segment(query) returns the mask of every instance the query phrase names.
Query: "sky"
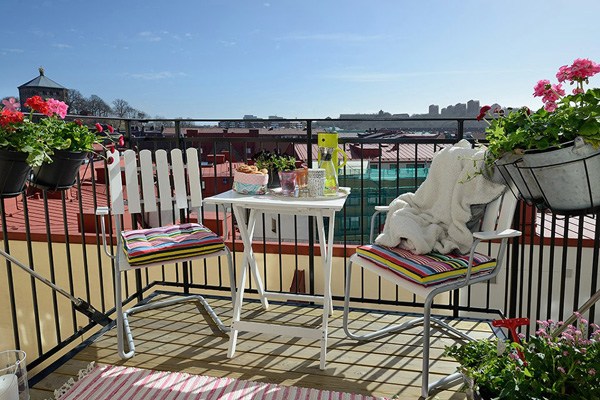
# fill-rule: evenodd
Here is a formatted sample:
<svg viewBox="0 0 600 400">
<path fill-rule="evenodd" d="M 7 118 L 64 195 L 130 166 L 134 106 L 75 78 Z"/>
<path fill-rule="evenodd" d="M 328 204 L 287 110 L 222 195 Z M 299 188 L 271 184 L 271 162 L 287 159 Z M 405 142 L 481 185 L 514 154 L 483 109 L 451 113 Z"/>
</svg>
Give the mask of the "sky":
<svg viewBox="0 0 600 400">
<path fill-rule="evenodd" d="M 600 62 L 600 0 L 491 1 L 455 0 L 120 0 L 89 1 L 71 0 L 0 1 L 0 97 L 19 95 L 16 87 L 38 76 L 38 67 L 43 66 L 47 77 L 68 88 L 79 90 L 86 98 L 95 93 L 109 103 L 118 98 L 156 118 L 240 118 L 247 114 L 264 118 L 273 115 L 289 118 L 336 118 L 342 113 L 427 113 L 430 104 L 438 104 L 440 108 L 474 99 L 486 104 L 540 108 L 541 101 L 532 97 L 533 87 L 540 78 L 554 81 L 558 68 L 580 57 Z M 598 76 L 589 83 L 600 87 Z"/>
</svg>

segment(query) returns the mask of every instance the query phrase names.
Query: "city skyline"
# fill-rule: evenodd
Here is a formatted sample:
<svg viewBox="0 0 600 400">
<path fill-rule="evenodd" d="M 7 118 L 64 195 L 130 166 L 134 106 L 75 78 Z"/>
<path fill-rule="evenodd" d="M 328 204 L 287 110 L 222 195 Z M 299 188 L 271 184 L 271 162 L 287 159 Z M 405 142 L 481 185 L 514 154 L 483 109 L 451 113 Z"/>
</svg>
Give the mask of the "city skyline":
<svg viewBox="0 0 600 400">
<path fill-rule="evenodd" d="M 392 113 L 425 114 L 430 104 L 449 105 L 468 99 L 478 99 L 482 105 L 496 103 L 508 106 L 539 108 L 542 102 L 532 97 L 533 87 L 540 78 L 554 81 L 557 69 L 579 57 L 600 61 L 600 27 L 594 19 L 600 12 L 600 3 L 590 0 L 580 1 L 566 9 L 560 0 L 524 2 L 514 0 L 483 4 L 474 0 L 454 4 L 438 0 L 417 3 L 382 0 L 370 4 L 357 0 L 321 2 L 310 0 L 301 3 L 290 1 L 183 1 L 168 4 L 154 0 L 145 1 L 90 3 L 71 0 L 47 0 L 43 2 L 14 2 L 3 10 L 0 51 L 0 96 L 15 96 L 17 86 L 33 78 L 41 65 L 51 79 L 86 96 L 97 95 L 109 103 L 119 98 L 155 117 L 238 118 L 244 115 L 277 115 L 289 118 L 323 118 L 352 113 L 375 113 L 382 109 Z M 571 17 L 570 10 L 584 10 Z"/>
</svg>

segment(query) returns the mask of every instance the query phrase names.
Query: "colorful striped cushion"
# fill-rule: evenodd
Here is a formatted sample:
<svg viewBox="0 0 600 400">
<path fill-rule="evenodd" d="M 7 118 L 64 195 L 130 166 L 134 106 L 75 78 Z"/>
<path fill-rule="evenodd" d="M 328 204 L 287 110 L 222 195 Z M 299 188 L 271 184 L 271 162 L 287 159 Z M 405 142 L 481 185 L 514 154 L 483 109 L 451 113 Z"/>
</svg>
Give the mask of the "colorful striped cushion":
<svg viewBox="0 0 600 400">
<path fill-rule="evenodd" d="M 433 252 L 425 255 L 415 254 L 407 250 L 376 245 L 367 245 L 357 248 L 357 255 L 373 262 L 379 266 L 390 270 L 410 281 L 426 287 L 432 285 L 456 279 L 463 277 L 468 266 L 469 255 L 463 255 L 451 253 L 446 255 Z M 472 276 L 487 273 L 496 266 L 496 260 L 487 256 L 475 252 L 472 270 Z"/>
<path fill-rule="evenodd" d="M 173 225 L 155 228 L 125 231 L 121 233 L 124 241 L 124 250 L 130 265 L 141 265 L 153 262 L 181 258 L 192 257 L 215 252 L 222 250 L 225 246 L 222 238 L 201 224 L 193 223 Z"/>
</svg>

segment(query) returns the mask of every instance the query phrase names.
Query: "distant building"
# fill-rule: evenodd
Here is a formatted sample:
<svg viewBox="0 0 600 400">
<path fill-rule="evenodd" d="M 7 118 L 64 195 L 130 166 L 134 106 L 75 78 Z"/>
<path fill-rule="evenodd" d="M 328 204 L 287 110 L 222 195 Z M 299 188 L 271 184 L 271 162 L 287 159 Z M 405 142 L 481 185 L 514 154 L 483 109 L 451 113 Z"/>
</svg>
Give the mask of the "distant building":
<svg viewBox="0 0 600 400">
<path fill-rule="evenodd" d="M 480 102 L 477 100 L 471 100 L 467 102 L 467 116 L 469 117 L 473 117 L 478 115 L 480 110 Z"/>
<path fill-rule="evenodd" d="M 52 98 L 66 102 L 68 94 L 68 89 L 45 76 L 44 70 L 41 66 L 39 69 L 39 76 L 18 87 L 20 101 L 22 104 L 29 98 L 33 96 L 38 95 L 45 99 Z"/>
<path fill-rule="evenodd" d="M 439 116 L 439 106 L 437 105 L 433 105 L 433 104 L 429 106 L 429 110 L 428 115 L 431 116 Z"/>
</svg>

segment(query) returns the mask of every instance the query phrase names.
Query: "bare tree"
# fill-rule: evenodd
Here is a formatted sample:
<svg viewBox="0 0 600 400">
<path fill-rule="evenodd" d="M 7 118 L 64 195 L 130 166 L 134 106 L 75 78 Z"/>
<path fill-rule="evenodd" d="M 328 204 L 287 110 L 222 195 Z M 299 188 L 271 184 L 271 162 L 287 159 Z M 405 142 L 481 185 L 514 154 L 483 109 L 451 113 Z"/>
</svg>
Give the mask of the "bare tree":
<svg viewBox="0 0 600 400">
<path fill-rule="evenodd" d="M 69 107 L 68 112 L 70 114 L 89 114 L 88 101 L 78 90 L 70 89 L 67 94 L 67 103 Z"/>
<path fill-rule="evenodd" d="M 125 118 L 128 114 L 132 108 L 127 101 L 126 101 L 122 99 L 115 99 L 112 103 L 113 107 L 112 109 L 115 116 L 119 118 Z"/>
<path fill-rule="evenodd" d="M 101 116 L 109 116 L 112 112 L 111 107 L 102 99 L 99 96 L 92 94 L 89 99 L 89 105 L 92 115 Z"/>
</svg>

